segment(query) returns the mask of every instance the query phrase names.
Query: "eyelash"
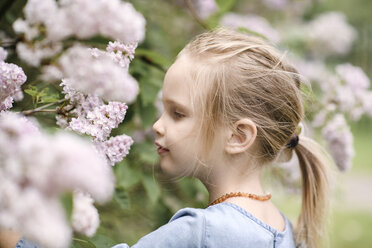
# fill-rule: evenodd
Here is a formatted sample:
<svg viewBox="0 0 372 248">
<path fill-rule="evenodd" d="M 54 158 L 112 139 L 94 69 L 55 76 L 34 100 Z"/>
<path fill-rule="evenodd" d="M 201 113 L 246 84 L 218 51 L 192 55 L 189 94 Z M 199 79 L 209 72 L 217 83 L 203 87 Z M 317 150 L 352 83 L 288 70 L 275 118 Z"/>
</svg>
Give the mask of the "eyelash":
<svg viewBox="0 0 372 248">
<path fill-rule="evenodd" d="M 172 112 L 174 113 L 175 117 L 179 119 L 185 116 L 185 115 L 182 114 L 177 112 L 177 111 Z"/>
</svg>

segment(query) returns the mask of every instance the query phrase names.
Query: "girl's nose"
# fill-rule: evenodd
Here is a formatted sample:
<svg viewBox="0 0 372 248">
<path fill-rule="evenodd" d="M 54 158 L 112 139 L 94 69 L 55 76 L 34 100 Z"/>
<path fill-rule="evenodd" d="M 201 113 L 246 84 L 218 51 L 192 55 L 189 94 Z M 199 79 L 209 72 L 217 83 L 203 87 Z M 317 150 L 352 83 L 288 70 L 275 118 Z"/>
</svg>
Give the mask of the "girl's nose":
<svg viewBox="0 0 372 248">
<path fill-rule="evenodd" d="M 153 124 L 153 128 L 152 126 L 154 132 L 159 136 L 165 135 L 164 134 L 164 128 L 162 122 L 162 116 Z"/>
</svg>

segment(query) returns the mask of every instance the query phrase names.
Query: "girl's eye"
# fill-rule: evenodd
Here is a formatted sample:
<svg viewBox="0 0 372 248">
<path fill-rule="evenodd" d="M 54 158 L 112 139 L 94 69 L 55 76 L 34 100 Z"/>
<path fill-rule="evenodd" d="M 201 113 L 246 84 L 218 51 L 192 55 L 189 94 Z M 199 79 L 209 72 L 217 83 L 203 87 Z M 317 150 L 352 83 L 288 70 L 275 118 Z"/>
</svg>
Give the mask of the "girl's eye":
<svg viewBox="0 0 372 248">
<path fill-rule="evenodd" d="M 185 115 L 182 114 L 178 112 L 174 111 L 174 113 L 175 117 L 179 118 L 179 119 L 185 116 Z"/>
</svg>

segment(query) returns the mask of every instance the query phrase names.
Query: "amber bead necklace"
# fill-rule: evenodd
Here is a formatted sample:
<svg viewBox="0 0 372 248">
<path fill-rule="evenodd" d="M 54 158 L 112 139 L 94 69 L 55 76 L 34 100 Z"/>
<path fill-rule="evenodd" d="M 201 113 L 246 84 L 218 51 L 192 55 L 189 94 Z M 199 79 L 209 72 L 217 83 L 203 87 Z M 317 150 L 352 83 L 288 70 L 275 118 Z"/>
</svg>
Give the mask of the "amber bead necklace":
<svg viewBox="0 0 372 248">
<path fill-rule="evenodd" d="M 215 200 L 211 203 L 208 205 L 210 206 L 223 202 L 227 199 L 229 198 L 236 197 L 246 197 L 255 200 L 262 201 L 266 201 L 271 199 L 271 194 L 269 193 L 265 195 L 258 195 L 249 193 L 239 192 L 231 192 L 226 194 L 225 194 Z"/>
</svg>

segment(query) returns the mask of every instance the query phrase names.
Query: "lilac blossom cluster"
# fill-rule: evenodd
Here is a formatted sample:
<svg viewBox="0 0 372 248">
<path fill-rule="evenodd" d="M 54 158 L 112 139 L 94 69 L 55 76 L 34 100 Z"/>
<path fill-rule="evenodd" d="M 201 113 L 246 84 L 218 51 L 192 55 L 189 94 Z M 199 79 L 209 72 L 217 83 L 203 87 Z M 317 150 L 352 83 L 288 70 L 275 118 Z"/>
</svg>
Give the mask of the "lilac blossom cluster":
<svg viewBox="0 0 372 248">
<path fill-rule="evenodd" d="M 130 3 L 114 0 L 107 1 L 103 0 L 64 0 L 60 1 L 52 0 L 29 0 L 24 8 L 24 13 L 25 19 L 19 19 L 14 22 L 13 28 L 18 34 L 23 34 L 25 41 L 17 43 L 17 52 L 20 58 L 32 66 L 39 66 L 42 60 L 53 56 L 62 51 L 62 41 L 71 36 L 84 39 L 99 35 L 126 43 L 140 42 L 144 39 L 145 31 L 145 20 L 143 16 L 135 10 Z"/>
<path fill-rule="evenodd" d="M 124 119 L 126 112 L 127 107 L 124 103 L 118 102 L 109 102 L 107 105 L 105 104 L 96 107 L 91 111 L 84 113 L 84 115 L 80 115 L 76 118 L 72 118 L 69 126 L 72 130 L 83 134 L 87 134 L 93 137 L 98 141 L 102 141 L 106 140 L 109 136 L 112 129 L 117 127 Z"/>
<path fill-rule="evenodd" d="M 273 42 L 280 42 L 280 37 L 278 31 L 274 29 L 266 19 L 262 17 L 257 15 L 251 14 L 242 15 L 234 13 L 227 13 L 220 19 L 220 24 L 227 27 L 236 29 L 241 28 L 245 28 L 254 32 L 258 33 L 262 35 L 268 39 Z"/>
<path fill-rule="evenodd" d="M 341 114 L 336 114 L 331 121 L 329 121 L 322 131 L 322 134 L 327 143 L 333 158 L 335 159 L 336 164 L 341 171 L 347 170 L 351 167 L 352 163 L 352 159 L 354 155 L 353 142 L 353 136 L 347 123 L 343 115 Z"/>
<path fill-rule="evenodd" d="M 97 209 L 93 206 L 94 201 L 89 194 L 76 190 L 73 195 L 73 202 L 72 225 L 73 229 L 78 232 L 90 237 L 94 235 L 96 231 L 100 224 L 99 216 Z"/>
<path fill-rule="evenodd" d="M 314 53 L 318 56 L 322 57 L 330 55 L 343 55 L 347 54 L 350 50 L 354 41 L 357 37 L 357 33 L 355 29 L 347 23 L 346 17 L 343 13 L 339 12 L 328 12 L 318 16 L 313 20 L 307 24 L 303 30 L 305 39 L 308 43 Z"/>
<path fill-rule="evenodd" d="M 78 190 L 86 192 L 94 199 L 101 202 L 111 199 L 114 187 L 114 179 L 111 169 L 101 155 L 97 153 L 92 143 L 69 133 L 60 132 L 52 136 L 40 132 L 36 124 L 17 113 L 3 111 L 0 115 L 0 182 L 0 199 L 0 226 L 19 231 L 28 238 L 46 247 L 67 248 L 70 242 L 72 233 L 59 198 L 62 193 Z M 78 200 L 75 207 L 80 214 L 83 210 Z M 89 222 L 91 217 L 85 215 L 89 219 L 83 220 L 85 216 L 81 215 L 81 221 Z M 80 229 L 76 231 L 85 231 Z"/>
<path fill-rule="evenodd" d="M 192 3 L 197 13 L 198 17 L 199 17 L 202 19 L 206 19 L 209 17 L 214 13 L 218 11 L 218 7 L 215 1 L 216 0 L 192 0 Z"/>
<path fill-rule="evenodd" d="M 105 153 L 111 166 L 115 165 L 115 163 L 120 162 L 129 152 L 130 147 L 133 143 L 133 139 L 129 136 L 128 136 L 125 134 L 113 137 L 103 142 L 98 142 L 96 143 L 98 148 Z"/>
<path fill-rule="evenodd" d="M 72 88 L 82 93 L 95 95 L 108 101 L 120 101 L 130 103 L 134 101 L 138 93 L 139 89 L 137 81 L 128 73 L 129 62 L 133 57 L 135 45 L 126 45 L 117 42 L 109 44 L 108 48 L 109 52 L 104 52 L 97 49 L 91 49 L 81 46 L 75 46 L 69 49 L 60 57 L 57 68 L 64 79 L 66 79 L 65 84 L 67 84 Z"/>
<path fill-rule="evenodd" d="M 117 128 L 119 124 L 123 121 L 128 107 L 125 103 L 119 102 L 108 102 L 106 105 L 103 100 L 96 96 L 90 94 L 85 95 L 72 88 L 63 80 L 61 84 L 65 98 L 69 100 L 69 103 L 60 110 L 60 114 L 56 116 L 58 125 L 81 134 L 86 134 L 92 137 L 97 149 L 100 153 L 105 155 L 108 164 L 113 165 L 118 162 L 119 162 L 128 154 L 130 147 L 133 142 L 129 136 L 124 136 L 127 138 L 119 138 L 122 136 L 113 137 L 108 142 L 107 140 L 113 128 Z M 114 145 L 118 145 L 118 147 L 113 147 Z"/>
<path fill-rule="evenodd" d="M 21 85 L 24 84 L 27 78 L 25 74 L 21 68 L 14 64 L 7 63 L 2 60 L 6 59 L 7 54 L 5 50 L 0 47 L 0 112 L 11 108 L 14 100 L 22 100 L 23 94 L 21 89 Z"/>
<path fill-rule="evenodd" d="M 318 85 L 321 90 L 320 103 L 321 107 L 317 111 L 313 119 L 312 124 L 313 128 L 322 128 L 322 133 L 323 137 L 327 142 L 329 149 L 335 160 L 338 167 L 342 170 L 347 170 L 351 165 L 351 161 L 354 154 L 353 149 L 352 135 L 345 119 L 345 115 L 353 121 L 358 121 L 364 115 L 372 117 L 372 91 L 369 90 L 370 84 L 370 80 L 360 67 L 355 66 L 348 63 L 337 65 L 334 73 L 327 69 L 323 61 L 319 60 L 315 61 L 304 61 L 296 58 L 296 62 L 300 72 L 310 80 Z M 342 152 L 343 156 L 340 155 Z"/>
</svg>

